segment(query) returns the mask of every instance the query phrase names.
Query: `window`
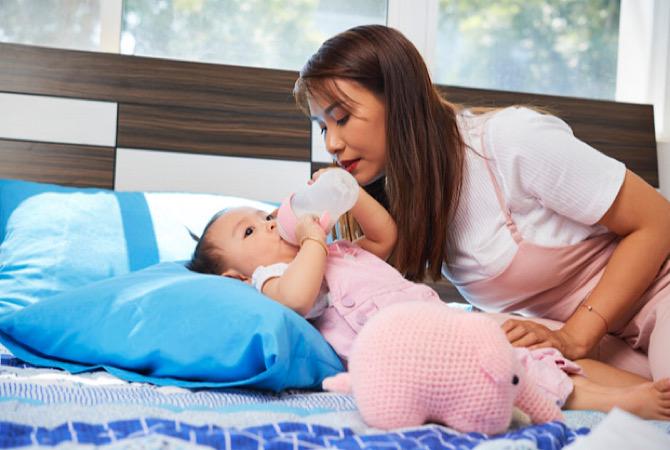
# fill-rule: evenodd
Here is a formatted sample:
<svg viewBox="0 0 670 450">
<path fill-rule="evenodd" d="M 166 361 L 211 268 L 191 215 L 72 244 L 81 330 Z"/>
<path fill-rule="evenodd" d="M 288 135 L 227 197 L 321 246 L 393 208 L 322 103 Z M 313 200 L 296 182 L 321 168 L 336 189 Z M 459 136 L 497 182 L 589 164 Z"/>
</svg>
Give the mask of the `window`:
<svg viewBox="0 0 670 450">
<path fill-rule="evenodd" d="M 8 42 L 82 50 L 98 50 L 100 46 L 101 26 L 101 2 L 109 0 L 80 0 L 76 1 L 58 0 L 45 1 L 41 0 L 0 0 L 0 42 Z"/>
<path fill-rule="evenodd" d="M 239 65 L 298 70 L 324 40 L 336 33 L 359 24 L 370 23 L 386 24 L 387 0 L 343 0 L 338 2 L 314 0 L 147 0 L 125 0 L 123 6 L 121 52 L 127 54 L 192 60 Z"/>
<path fill-rule="evenodd" d="M 435 65 L 435 81 L 442 84 L 581 97 L 615 99 L 620 4 L 618 0 L 498 0 L 494 2 L 483 0 L 439 0 L 439 7 Z"/>
<path fill-rule="evenodd" d="M 623 5 L 634 11 L 664 4 L 664 0 L 530 0 L 344 0 L 337 1 L 317 0 L 0 0 L 0 41 L 86 50 L 101 50 L 136 55 L 293 70 L 299 69 L 325 39 L 352 26 L 371 23 L 386 24 L 389 8 L 392 12 L 389 25 L 398 28 L 414 40 L 429 59 L 435 83 L 473 87 L 615 100 L 620 16 Z M 633 28 L 646 26 L 636 21 Z"/>
</svg>

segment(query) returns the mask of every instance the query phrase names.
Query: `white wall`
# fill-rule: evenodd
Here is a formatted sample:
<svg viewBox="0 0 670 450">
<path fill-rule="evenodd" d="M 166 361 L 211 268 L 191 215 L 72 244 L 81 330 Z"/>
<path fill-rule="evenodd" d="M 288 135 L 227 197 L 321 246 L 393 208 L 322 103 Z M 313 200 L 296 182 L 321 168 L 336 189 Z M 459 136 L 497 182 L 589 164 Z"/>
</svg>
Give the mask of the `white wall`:
<svg viewBox="0 0 670 450">
<path fill-rule="evenodd" d="M 658 143 L 658 154 L 660 190 L 666 198 L 670 198 L 670 0 L 621 0 L 621 7 L 616 100 L 637 103 L 650 103 L 654 105 L 656 136 Z"/>
</svg>

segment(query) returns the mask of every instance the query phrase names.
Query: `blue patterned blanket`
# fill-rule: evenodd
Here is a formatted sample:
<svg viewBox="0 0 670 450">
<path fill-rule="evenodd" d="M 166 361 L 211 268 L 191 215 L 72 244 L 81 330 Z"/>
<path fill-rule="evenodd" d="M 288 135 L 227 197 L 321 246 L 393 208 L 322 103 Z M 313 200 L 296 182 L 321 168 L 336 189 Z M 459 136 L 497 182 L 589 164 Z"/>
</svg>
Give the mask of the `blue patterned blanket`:
<svg viewBox="0 0 670 450">
<path fill-rule="evenodd" d="M 518 428 L 501 435 L 489 436 L 478 433 L 460 433 L 446 427 L 434 425 L 384 432 L 366 427 L 358 414 L 353 399 L 347 395 L 320 392 L 290 391 L 279 394 L 244 390 L 192 390 L 124 382 L 104 372 L 76 375 L 57 370 L 32 367 L 15 358 L 4 348 L 0 348 L 0 449 L 15 448 L 50 448 L 66 444 L 68 448 L 89 448 L 93 445 L 108 449 L 132 448 L 197 449 L 245 449 L 326 448 L 349 449 L 377 448 L 392 449 L 468 449 L 482 447 L 489 449 L 559 449 L 588 433 L 605 415 L 593 412 L 566 412 L 566 423 L 552 423 Z M 658 422 L 658 426 L 670 433 L 668 423 Z"/>
<path fill-rule="evenodd" d="M 299 422 L 279 422 L 253 427 L 242 428 L 207 425 L 197 426 L 178 421 L 152 418 L 138 418 L 104 423 L 67 422 L 52 429 L 18 424 L 9 422 L 0 422 L 0 448 L 18 448 L 22 446 L 53 446 L 66 443 L 105 445 L 126 441 L 129 446 L 133 444 L 132 440 L 153 437 L 149 442 L 157 443 L 157 437 L 164 437 L 164 442 L 190 444 L 218 449 L 236 448 L 243 449 L 325 448 L 348 449 L 378 448 L 393 449 L 473 449 L 483 442 L 494 443 L 499 440 L 500 448 L 509 448 L 512 440 L 515 449 L 551 449 L 560 448 L 574 440 L 576 435 L 589 432 L 585 428 L 575 431 L 560 423 L 554 423 L 530 427 L 493 437 L 477 433 L 460 434 L 438 426 L 428 426 L 389 433 L 357 434 L 349 428 L 338 428 Z"/>
</svg>

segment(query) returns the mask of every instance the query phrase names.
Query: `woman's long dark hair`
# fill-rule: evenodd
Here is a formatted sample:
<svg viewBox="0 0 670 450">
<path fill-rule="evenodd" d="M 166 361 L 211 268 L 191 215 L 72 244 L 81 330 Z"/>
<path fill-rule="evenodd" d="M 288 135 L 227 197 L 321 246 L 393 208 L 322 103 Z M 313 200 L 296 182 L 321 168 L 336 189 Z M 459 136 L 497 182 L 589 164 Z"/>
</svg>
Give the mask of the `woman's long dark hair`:
<svg viewBox="0 0 670 450">
<path fill-rule="evenodd" d="M 409 279 L 420 280 L 425 278 L 426 268 L 433 279 L 439 279 L 442 264 L 447 258 L 448 229 L 457 208 L 462 183 L 465 147 L 457 125 L 457 106 L 446 101 L 432 84 L 425 62 L 413 44 L 398 31 L 381 25 L 366 25 L 350 29 L 327 40 L 303 67 L 294 88 L 294 95 L 299 106 L 309 114 L 308 99 L 315 94 L 330 101 L 337 101 L 346 109 L 351 109 L 352 103 L 337 87 L 333 80 L 340 79 L 354 81 L 378 96 L 384 102 L 386 114 L 386 147 L 385 180 L 380 184 L 383 188 L 376 198 L 386 205 L 397 223 L 399 236 L 392 263 Z"/>
</svg>

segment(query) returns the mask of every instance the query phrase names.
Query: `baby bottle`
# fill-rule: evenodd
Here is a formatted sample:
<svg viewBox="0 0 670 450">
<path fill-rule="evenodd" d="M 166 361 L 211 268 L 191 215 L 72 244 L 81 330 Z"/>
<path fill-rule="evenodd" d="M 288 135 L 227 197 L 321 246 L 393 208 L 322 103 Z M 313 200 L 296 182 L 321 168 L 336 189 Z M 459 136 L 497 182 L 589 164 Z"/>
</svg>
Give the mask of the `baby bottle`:
<svg viewBox="0 0 670 450">
<path fill-rule="evenodd" d="M 295 236 L 295 229 L 298 218 L 306 214 L 314 215 L 319 217 L 319 224 L 327 234 L 340 217 L 340 216 L 352 208 L 357 201 L 359 190 L 359 185 L 351 174 L 339 167 L 326 171 L 312 184 L 301 190 L 294 193 L 284 200 L 278 210 L 277 216 L 278 230 L 283 239 L 295 245 L 299 245 Z"/>
</svg>

